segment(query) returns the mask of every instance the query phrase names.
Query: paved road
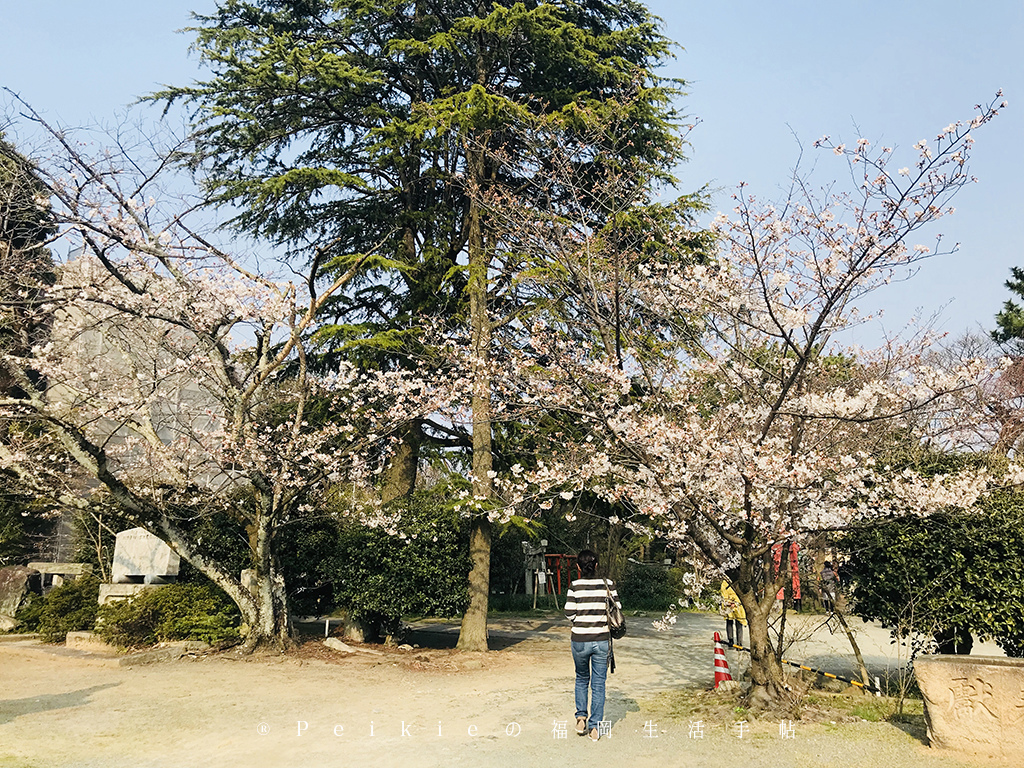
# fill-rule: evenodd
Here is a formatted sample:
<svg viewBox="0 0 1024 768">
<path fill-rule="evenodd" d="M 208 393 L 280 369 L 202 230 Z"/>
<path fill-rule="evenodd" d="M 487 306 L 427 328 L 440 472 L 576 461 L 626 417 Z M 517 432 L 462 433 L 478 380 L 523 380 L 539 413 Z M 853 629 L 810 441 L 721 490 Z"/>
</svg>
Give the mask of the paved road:
<svg viewBox="0 0 1024 768">
<path fill-rule="evenodd" d="M 651 617 L 627 617 L 628 635 L 614 644 L 619 665 L 628 665 L 634 661 L 655 672 L 644 685 L 652 690 L 663 689 L 666 679 L 678 684 L 708 687 L 713 683 L 713 633 L 717 631 L 724 637 L 724 622 L 716 614 L 689 612 L 678 615 L 675 625 L 667 631 L 656 631 Z M 851 643 L 835 619 L 828 623 L 825 615 L 791 614 L 787 616 L 787 636 L 794 639 L 786 652 L 786 659 L 834 674 L 860 679 Z M 848 621 L 871 676 L 894 678 L 907 662 L 908 651 L 905 645 L 892 642 L 889 632 L 878 625 L 850 617 Z M 512 649 L 523 644 L 551 643 L 566 648 L 570 632 L 565 621 L 553 616 L 550 620 L 497 618 L 490 622 L 491 647 Z M 449 622 L 413 622 L 410 642 L 441 647 L 454 647 L 460 625 Z M 748 667 L 747 654 L 729 649 L 726 655 L 735 678 Z M 995 643 L 975 641 L 973 656 L 1006 656 Z"/>
</svg>

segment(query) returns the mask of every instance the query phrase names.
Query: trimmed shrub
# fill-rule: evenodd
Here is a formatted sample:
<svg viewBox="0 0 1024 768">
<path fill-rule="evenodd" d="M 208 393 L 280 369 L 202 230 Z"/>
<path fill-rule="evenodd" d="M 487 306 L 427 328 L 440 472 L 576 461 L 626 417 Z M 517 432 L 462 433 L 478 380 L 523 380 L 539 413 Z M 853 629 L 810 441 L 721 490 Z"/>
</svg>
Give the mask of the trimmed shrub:
<svg viewBox="0 0 1024 768">
<path fill-rule="evenodd" d="M 355 618 L 377 627 L 385 634 L 392 634 L 400 627 L 402 615 L 439 616 L 461 615 L 468 603 L 467 575 L 469 571 L 467 528 L 457 514 L 438 505 L 436 496 L 428 492 L 419 492 L 394 504 L 401 512 L 400 535 L 394 536 L 383 530 L 345 524 L 339 528 L 336 549 L 323 566 L 331 577 L 336 604 Z"/>
<path fill-rule="evenodd" d="M 210 585 L 198 584 L 172 584 L 142 591 L 132 598 L 109 603 L 100 608 L 97 631 L 107 643 L 124 648 L 143 646 L 171 640 L 198 640 L 213 644 L 239 640 L 239 613 L 234 605 L 222 591 Z"/>
<path fill-rule="evenodd" d="M 1024 494 L 1014 490 L 998 490 L 980 501 L 972 512 L 938 514 L 925 518 L 875 520 L 847 532 L 840 543 L 850 557 L 841 570 L 852 602 L 852 612 L 866 620 L 876 620 L 902 638 L 914 634 L 932 635 L 940 645 L 959 638 L 962 649 L 970 632 L 983 639 L 992 637 L 1009 657 L 1024 657 L 1024 587 L 1020 575 L 1024 567 Z"/>
<path fill-rule="evenodd" d="M 668 569 L 658 564 L 637 563 L 629 561 L 623 571 L 622 576 L 617 588 L 623 607 L 629 610 L 646 610 L 663 611 L 679 597 L 678 589 L 674 587 Z"/>
<path fill-rule="evenodd" d="M 44 599 L 38 620 L 38 631 L 45 642 L 55 643 L 64 641 L 68 632 L 93 629 L 97 614 L 100 581 L 95 576 L 85 575 L 51 590 Z"/>
</svg>

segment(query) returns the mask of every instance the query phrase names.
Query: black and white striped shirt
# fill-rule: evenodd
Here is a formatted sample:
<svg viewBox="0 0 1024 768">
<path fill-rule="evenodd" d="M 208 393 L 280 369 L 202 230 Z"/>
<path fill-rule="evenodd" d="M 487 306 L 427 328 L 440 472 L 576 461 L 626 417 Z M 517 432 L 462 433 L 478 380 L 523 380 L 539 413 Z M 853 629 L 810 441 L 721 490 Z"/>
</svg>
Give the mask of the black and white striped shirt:
<svg viewBox="0 0 1024 768">
<path fill-rule="evenodd" d="M 573 581 L 567 593 L 565 607 L 565 614 L 572 623 L 571 640 L 579 642 L 610 640 L 610 634 L 608 629 L 606 608 L 608 603 L 608 591 L 617 606 L 621 608 L 614 582 L 609 579 L 593 578 L 595 579 L 578 579 Z"/>
</svg>

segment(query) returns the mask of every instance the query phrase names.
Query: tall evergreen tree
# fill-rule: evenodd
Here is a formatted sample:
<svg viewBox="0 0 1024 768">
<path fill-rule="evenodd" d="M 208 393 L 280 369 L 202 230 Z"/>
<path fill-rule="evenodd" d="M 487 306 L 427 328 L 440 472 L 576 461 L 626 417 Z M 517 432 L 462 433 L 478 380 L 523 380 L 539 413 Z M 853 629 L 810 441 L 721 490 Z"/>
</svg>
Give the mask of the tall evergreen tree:
<svg viewBox="0 0 1024 768">
<path fill-rule="evenodd" d="M 5 309 L 0 314 L 0 354 L 22 354 L 44 338 L 49 327 L 49 316 L 42 308 L 44 298 L 38 286 L 51 282 L 54 268 L 51 255 L 47 245 L 55 230 L 46 186 L 36 173 L 32 163 L 0 134 L 0 298 Z M 14 478 L 4 473 L 0 493 L 0 565 L 23 561 L 41 553 L 43 543 L 53 530 L 55 514 L 18 485 Z M 20 390 L 6 372 L 0 369 L 0 397 L 17 396 Z M 3 423 L 0 427 L 0 440 L 8 438 L 11 425 Z"/>
<path fill-rule="evenodd" d="M 683 155 L 672 104 L 680 83 L 659 79 L 652 70 L 670 54 L 670 44 L 645 6 L 635 1 L 483 2 L 479 0 L 272 0 L 223 0 L 214 15 L 198 17 L 195 46 L 214 77 L 189 87 L 168 89 L 154 98 L 186 101 L 196 107 L 197 143 L 192 162 L 204 173 L 216 200 L 238 206 L 237 228 L 291 247 L 294 258 L 312 260 L 322 277 L 343 269 L 383 242 L 382 257 L 366 261 L 359 279 L 333 306 L 333 322 L 320 329 L 328 361 L 338 354 L 380 367 L 403 365 L 402 347 L 416 336 L 421 315 L 438 315 L 470 329 L 475 360 L 471 446 L 474 497 L 492 497 L 491 392 L 485 372 L 490 351 L 496 268 L 479 190 L 524 182 L 494 160 L 494 149 L 511 154 L 530 143 L 538 119 L 557 126 L 562 142 L 590 140 L 594 120 L 615 120 L 624 127 L 598 156 L 641 158 L 664 179 Z M 471 603 L 464 620 L 461 647 L 485 649 L 490 530 L 483 513 L 473 523 Z M 444 435 L 413 423 L 384 492 L 386 498 L 412 490 L 420 440 Z"/>
<path fill-rule="evenodd" d="M 996 316 L 997 329 L 991 332 L 991 336 L 997 343 L 1006 345 L 1017 352 L 1024 348 L 1024 309 L 1019 304 L 1012 300 L 1006 300 L 1003 305 L 1003 309 Z M 1011 267 L 1011 278 L 1005 282 L 1005 286 L 1018 298 L 1024 298 L 1024 270 L 1019 267 Z"/>
</svg>

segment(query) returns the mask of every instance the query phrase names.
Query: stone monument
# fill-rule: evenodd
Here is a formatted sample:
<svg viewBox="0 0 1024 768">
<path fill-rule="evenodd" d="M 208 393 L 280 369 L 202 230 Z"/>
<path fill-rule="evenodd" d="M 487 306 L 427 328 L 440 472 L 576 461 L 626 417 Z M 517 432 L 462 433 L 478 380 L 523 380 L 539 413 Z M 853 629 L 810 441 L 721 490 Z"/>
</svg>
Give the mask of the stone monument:
<svg viewBox="0 0 1024 768">
<path fill-rule="evenodd" d="M 137 593 L 149 585 L 158 585 L 176 581 L 181 559 L 161 540 L 141 527 L 119 532 L 116 536 L 110 584 L 101 585 L 99 601 L 102 605 L 112 599 L 127 597 Z"/>
<path fill-rule="evenodd" d="M 118 533 L 116 537 L 111 576 L 112 583 L 134 583 L 157 584 L 175 581 L 179 570 L 180 558 L 168 545 L 151 533 L 142 528 L 135 528 Z"/>
</svg>

